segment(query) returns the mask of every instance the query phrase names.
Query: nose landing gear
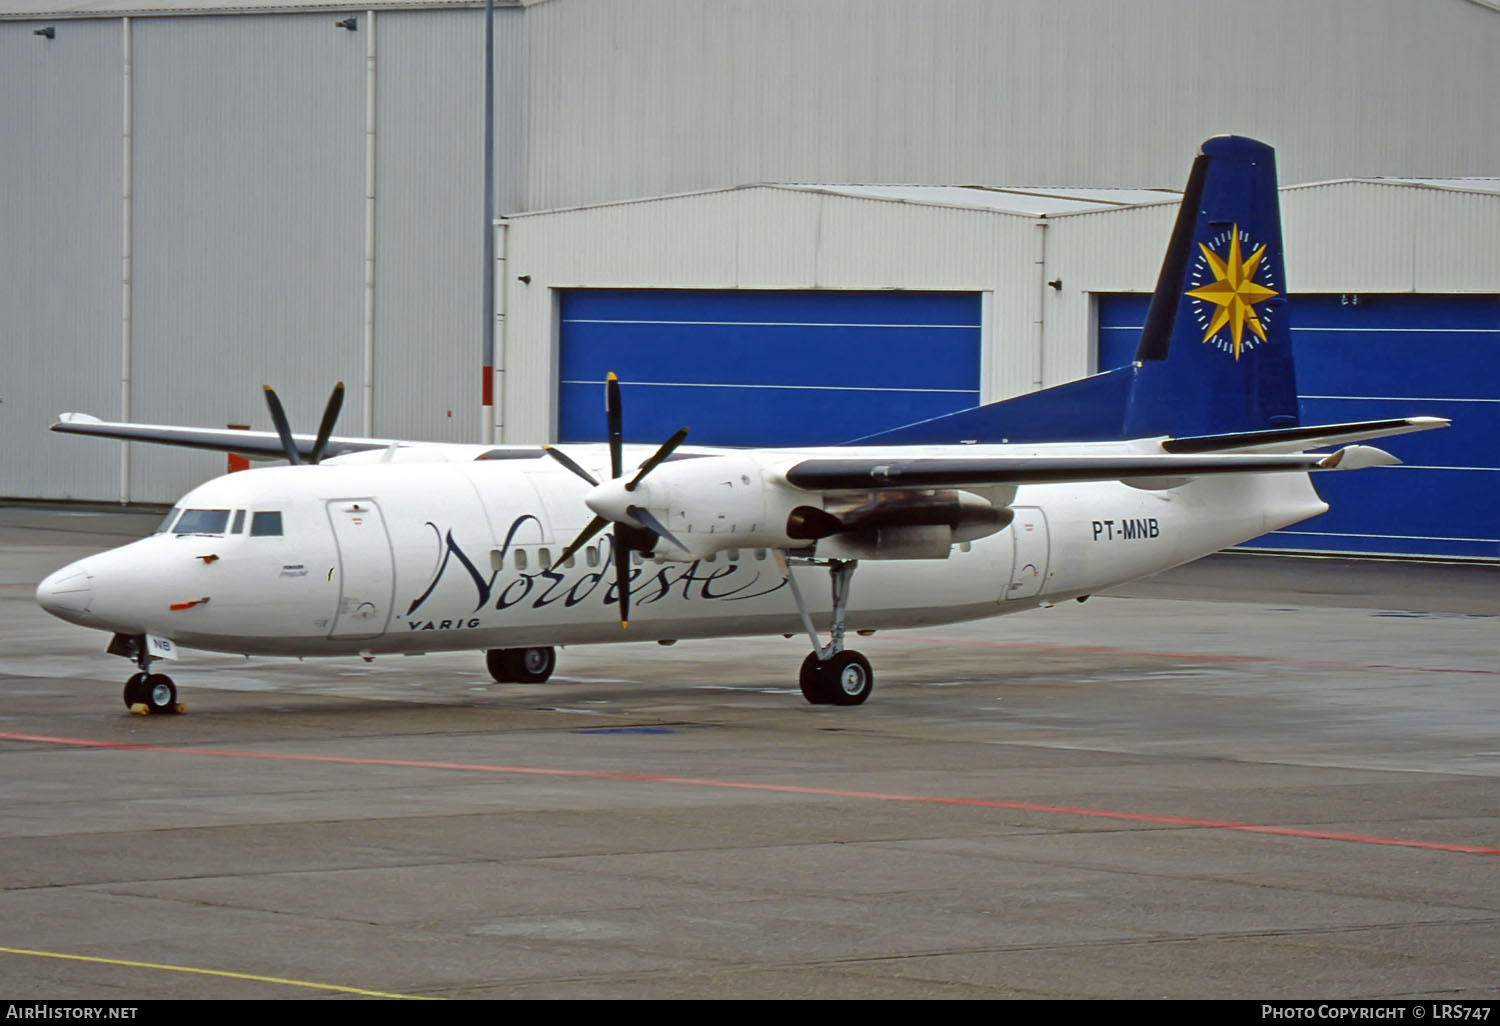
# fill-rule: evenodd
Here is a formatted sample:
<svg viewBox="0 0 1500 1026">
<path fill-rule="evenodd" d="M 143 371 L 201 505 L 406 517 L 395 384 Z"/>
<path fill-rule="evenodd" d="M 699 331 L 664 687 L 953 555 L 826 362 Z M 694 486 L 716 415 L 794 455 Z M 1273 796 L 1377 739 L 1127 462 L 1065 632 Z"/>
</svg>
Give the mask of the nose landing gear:
<svg viewBox="0 0 1500 1026">
<path fill-rule="evenodd" d="M 140 672 L 133 675 L 126 681 L 123 694 L 125 705 L 133 711 L 137 705 L 143 706 L 146 712 L 152 714 L 184 712 L 186 708 L 177 701 L 177 693 L 174 682 L 167 675 Z"/>
<path fill-rule="evenodd" d="M 124 705 L 133 713 L 144 714 L 184 713 L 187 707 L 179 703 L 175 683 L 167 675 L 150 672 L 150 665 L 157 660 L 149 653 L 144 637 L 116 634 L 108 648 L 109 653 L 128 657 L 141 669 L 126 680 L 123 690 Z"/>
</svg>

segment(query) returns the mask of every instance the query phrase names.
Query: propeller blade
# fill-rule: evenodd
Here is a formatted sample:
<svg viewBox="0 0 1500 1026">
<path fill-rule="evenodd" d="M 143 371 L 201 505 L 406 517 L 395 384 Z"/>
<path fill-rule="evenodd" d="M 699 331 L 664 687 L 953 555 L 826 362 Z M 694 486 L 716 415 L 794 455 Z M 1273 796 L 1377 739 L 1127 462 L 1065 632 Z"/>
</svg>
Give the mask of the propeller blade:
<svg viewBox="0 0 1500 1026">
<path fill-rule="evenodd" d="M 336 384 L 329 397 L 308 463 L 319 464 L 324 455 L 332 431 L 343 403 L 345 388 L 344 383 L 341 381 Z"/>
<path fill-rule="evenodd" d="M 639 482 L 652 470 L 671 455 L 674 450 L 684 441 L 688 434 L 688 427 L 683 427 L 671 436 L 651 457 L 641 464 L 640 469 L 632 480 L 625 485 L 625 491 L 634 491 Z"/>
<path fill-rule="evenodd" d="M 620 396 L 620 388 L 617 377 L 613 372 L 609 372 L 607 377 L 606 398 L 606 416 L 611 463 L 611 478 L 620 478 L 623 474 L 622 423 Z"/>
<path fill-rule="evenodd" d="M 553 563 L 551 569 L 555 570 L 559 566 L 563 564 L 589 541 L 596 534 L 611 522 L 607 518 L 595 516 L 583 530 Z"/>
<path fill-rule="evenodd" d="M 265 395 L 273 423 L 280 439 L 284 450 L 290 463 L 298 466 L 302 461 L 296 447 L 283 407 L 271 386 L 264 385 Z"/>
<path fill-rule="evenodd" d="M 593 486 L 598 486 L 599 482 L 589 473 L 574 461 L 559 450 L 545 444 L 542 448 L 544 452 L 569 470 Z"/>
<path fill-rule="evenodd" d="M 627 513 L 648 529 L 660 537 L 664 538 L 684 551 L 691 551 L 678 539 L 669 532 L 666 527 L 645 508 L 636 506 L 627 506 Z"/>
<path fill-rule="evenodd" d="M 622 629 L 628 628 L 629 598 L 628 590 L 630 571 L 630 549 L 616 530 L 614 539 L 613 551 L 616 574 L 617 591 L 620 609 L 620 621 Z"/>
</svg>

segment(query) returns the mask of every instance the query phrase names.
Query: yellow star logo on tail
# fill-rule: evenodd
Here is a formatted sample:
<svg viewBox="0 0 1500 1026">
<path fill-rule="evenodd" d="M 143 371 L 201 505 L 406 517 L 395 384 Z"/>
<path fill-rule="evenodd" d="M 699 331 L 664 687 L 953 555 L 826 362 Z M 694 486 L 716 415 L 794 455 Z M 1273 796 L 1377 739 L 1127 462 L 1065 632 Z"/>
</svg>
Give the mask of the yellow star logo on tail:
<svg viewBox="0 0 1500 1026">
<path fill-rule="evenodd" d="M 1186 295 L 1217 306 L 1202 341 L 1206 343 L 1227 324 L 1230 328 L 1233 355 L 1236 362 L 1241 354 L 1244 331 L 1247 326 L 1262 341 L 1266 340 L 1265 331 L 1253 306 L 1279 294 L 1253 280 L 1266 247 L 1262 245 L 1242 261 L 1238 224 L 1233 227 L 1228 255 L 1222 258 L 1201 242 L 1200 248 L 1215 279 L 1212 283 L 1190 291 Z"/>
</svg>

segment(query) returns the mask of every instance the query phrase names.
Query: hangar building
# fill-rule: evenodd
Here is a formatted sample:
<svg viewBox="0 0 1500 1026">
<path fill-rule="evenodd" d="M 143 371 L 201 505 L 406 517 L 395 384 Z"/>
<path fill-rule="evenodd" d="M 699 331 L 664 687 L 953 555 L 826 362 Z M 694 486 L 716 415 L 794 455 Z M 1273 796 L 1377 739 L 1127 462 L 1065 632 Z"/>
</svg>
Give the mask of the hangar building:
<svg viewBox="0 0 1500 1026">
<path fill-rule="evenodd" d="M 1309 419 L 1351 419 L 1417 412 L 1454 416 L 1456 428 L 1392 442 L 1406 469 L 1350 476 L 1368 502 L 1328 495 L 1340 511 L 1270 541 L 1279 548 L 1500 557 L 1500 472 L 1486 439 L 1500 423 L 1500 281 L 1487 257 L 1500 220 L 1499 139 L 1500 108 L 1454 100 L 1496 94 L 1500 8 L 1486 0 L 1197 3 L 1090 0 L 540 0 L 498 4 L 496 40 L 497 347 L 492 407 L 481 407 L 483 11 L 476 3 L 325 4 L 199 0 L 0 0 L 0 124 L 5 134 L 0 211 L 0 421 L 13 444 L 0 475 L 0 495 L 165 502 L 223 466 L 207 455 L 83 442 L 40 432 L 61 409 L 153 422 L 268 425 L 256 385 L 271 381 L 309 428 L 333 379 L 351 384 L 342 432 L 417 438 L 524 441 L 597 436 L 589 387 L 607 362 L 653 401 L 631 403 L 631 435 L 651 439 L 687 422 L 700 442 L 817 441 L 1053 384 L 1127 360 L 1192 154 L 1203 137 L 1229 130 L 1278 146 L 1301 389 Z M 939 325 L 943 350 L 890 325 Z M 855 328 L 769 337 L 775 326 L 861 325 Z"/>
</svg>

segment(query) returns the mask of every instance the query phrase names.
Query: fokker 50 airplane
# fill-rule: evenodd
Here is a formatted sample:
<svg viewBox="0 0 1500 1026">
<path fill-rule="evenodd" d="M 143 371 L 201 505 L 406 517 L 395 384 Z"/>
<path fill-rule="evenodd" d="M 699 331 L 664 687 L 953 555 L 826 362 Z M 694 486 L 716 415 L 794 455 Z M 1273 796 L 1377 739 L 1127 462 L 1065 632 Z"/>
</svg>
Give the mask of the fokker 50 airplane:
<svg viewBox="0 0 1500 1026">
<path fill-rule="evenodd" d="M 555 668 L 555 645 L 805 633 L 813 643 L 798 680 L 809 703 L 859 705 L 875 680 L 868 660 L 845 646 L 846 633 L 957 622 L 1032 609 L 1152 574 L 1326 511 L 1309 474 L 1397 462 L 1382 450 L 1350 443 L 1447 425 L 1428 417 L 1316 426 L 1300 426 L 1285 306 L 1285 283 L 1273 150 L 1250 139 L 1220 136 L 1205 143 L 1194 164 L 1132 366 L 832 447 L 772 450 L 684 448 L 685 429 L 654 450 L 623 445 L 620 387 L 612 374 L 606 386 L 607 445 L 486 447 L 330 437 L 343 392 L 336 387 L 316 436 L 293 435 L 275 393 L 266 388 L 275 434 L 113 423 L 67 413 L 53 430 L 285 458 L 292 464 L 222 476 L 186 494 L 152 537 L 73 563 L 40 582 L 37 601 L 63 620 L 114 633 L 107 650 L 137 663 L 123 696 L 135 711 L 180 711 L 174 682 L 151 667 L 184 647 L 250 655 L 323 656 L 482 650 L 497 681 L 542 682 Z"/>
</svg>

